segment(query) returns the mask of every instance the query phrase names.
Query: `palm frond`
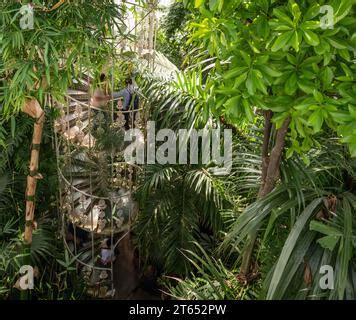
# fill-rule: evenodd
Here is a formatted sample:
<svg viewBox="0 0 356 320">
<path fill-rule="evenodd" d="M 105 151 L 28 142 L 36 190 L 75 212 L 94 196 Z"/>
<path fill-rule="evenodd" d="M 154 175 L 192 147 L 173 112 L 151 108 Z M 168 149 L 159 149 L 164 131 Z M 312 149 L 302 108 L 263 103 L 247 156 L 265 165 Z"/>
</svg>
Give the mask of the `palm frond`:
<svg viewBox="0 0 356 320">
<path fill-rule="evenodd" d="M 256 294 L 251 289 L 247 294 L 247 290 L 241 286 L 237 280 L 236 275 L 237 271 L 226 268 L 222 262 L 210 256 L 198 243 L 194 243 L 195 249 L 194 251 L 184 250 L 184 257 L 193 265 L 196 272 L 192 273 L 191 277 L 183 279 L 172 277 L 167 277 L 166 285 L 168 286 L 171 295 L 177 299 L 200 300 L 235 300 L 256 298 Z"/>
</svg>

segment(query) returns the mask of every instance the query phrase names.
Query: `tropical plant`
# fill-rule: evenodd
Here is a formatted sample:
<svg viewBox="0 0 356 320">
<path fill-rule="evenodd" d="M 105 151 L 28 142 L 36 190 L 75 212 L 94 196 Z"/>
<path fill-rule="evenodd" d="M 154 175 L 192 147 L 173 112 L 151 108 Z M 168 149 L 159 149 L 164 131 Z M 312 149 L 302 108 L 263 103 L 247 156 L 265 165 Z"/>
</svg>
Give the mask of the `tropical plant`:
<svg viewBox="0 0 356 320">
<path fill-rule="evenodd" d="M 189 27 L 191 34 L 190 42 L 208 51 L 210 56 L 216 58 L 215 63 L 210 75 L 216 84 L 212 87 L 212 103 L 206 106 L 219 118 L 222 114 L 228 122 L 238 124 L 254 121 L 257 108 L 264 116 L 264 142 L 261 149 L 262 169 L 261 184 L 258 197 L 263 197 L 272 191 L 279 179 L 279 170 L 282 157 L 287 148 L 286 158 L 290 158 L 295 152 L 301 155 L 307 163 L 305 153 L 314 145 L 319 145 L 315 136 L 328 128 L 335 130 L 343 142 L 347 144 L 352 155 L 356 154 L 354 102 L 354 91 L 352 87 L 355 65 L 351 64 L 354 47 L 353 26 L 355 21 L 352 15 L 352 1 L 348 0 L 325 2 L 333 12 L 334 25 L 325 27 L 320 24 L 320 8 L 324 3 L 313 1 L 271 1 L 261 0 L 252 2 L 222 1 L 183 1 L 192 11 L 194 18 Z M 252 251 L 257 234 L 250 234 L 241 267 L 241 276 L 248 276 Z"/>
<path fill-rule="evenodd" d="M 160 24 L 160 27 L 158 31 L 156 49 L 161 52 L 172 62 L 179 68 L 182 66 L 185 56 L 183 51 L 185 46 L 185 39 L 187 35 L 184 27 L 187 21 L 189 21 L 189 10 L 187 10 L 181 2 L 174 2 L 168 9 L 168 11 L 163 18 Z"/>
<path fill-rule="evenodd" d="M 30 246 L 24 245 L 23 240 L 24 211 L 23 192 L 26 182 L 23 176 L 28 173 L 26 156 L 30 153 L 30 145 L 32 126 L 32 121 L 22 114 L 15 115 L 13 120 L 2 120 L 2 128 L 4 129 L 3 142 L 0 147 L 1 152 L 0 163 L 0 272 L 1 279 L 0 284 L 0 297 L 5 298 L 30 298 L 26 291 L 19 291 L 18 281 L 22 275 L 18 273 L 22 265 L 32 265 L 35 270 L 35 286 L 30 297 L 39 299 L 70 299 L 83 297 L 84 284 L 80 282 L 74 270 L 67 273 L 55 259 L 61 259 L 64 254 L 63 245 L 57 232 L 59 228 L 56 202 L 58 189 L 56 160 L 54 151 L 52 147 L 52 127 L 53 119 L 51 110 L 49 108 L 46 126 L 44 127 L 43 142 L 44 146 L 42 154 L 48 161 L 42 162 L 40 167 L 43 174 L 43 179 L 37 191 L 37 209 L 38 213 L 37 228 L 33 233 L 33 240 Z M 61 274 L 61 280 L 56 279 L 57 274 Z"/>
<path fill-rule="evenodd" d="M 27 19 L 33 19 L 33 28 L 24 28 L 19 21 L 22 4 L 17 2 L 8 1 L 1 3 L 0 27 L 1 43 L 0 60 L 1 88 L 0 102 L 2 106 L 2 114 L 9 117 L 22 110 L 36 120 L 34 127 L 29 175 L 27 180 L 25 241 L 31 244 L 34 214 L 34 198 L 36 191 L 37 181 L 43 177 L 38 171 L 39 148 L 41 143 L 45 114 L 50 96 L 55 99 L 61 101 L 72 81 L 80 77 L 83 70 L 94 74 L 99 73 L 109 59 L 113 58 L 113 44 L 107 39 L 116 37 L 113 29 L 115 25 L 119 33 L 123 27 L 121 7 L 111 0 L 74 3 L 62 1 L 55 4 L 54 1 L 36 1 L 26 5 L 28 13 Z"/>
<path fill-rule="evenodd" d="M 2 298 L 9 297 L 16 297 L 19 293 L 18 279 L 22 276 L 18 273 L 22 265 L 29 264 L 35 267 L 35 275 L 42 279 L 38 282 L 41 290 L 37 285 L 34 290 L 34 295 L 38 298 L 46 298 L 50 291 L 53 285 L 51 279 L 55 274 L 55 270 L 60 270 L 59 265 L 54 262 L 56 258 L 62 256 L 60 242 L 53 236 L 54 232 L 58 228 L 57 224 L 47 217 L 43 216 L 39 217 L 38 222 L 39 228 L 34 231 L 32 244 L 29 250 L 24 250 L 21 234 L 20 224 L 22 217 L 20 214 L 23 208 L 19 210 L 18 214 L 14 215 L 15 211 L 11 209 L 13 204 L 13 200 L 21 199 L 21 194 L 17 194 L 12 181 L 9 182 L 6 176 L 1 176 L 0 181 L 0 241 L 1 245 L 0 256 L 0 273 L 1 277 L 0 286 L 0 295 Z M 68 286 L 61 292 L 57 292 L 56 298 L 60 298 L 60 296 L 68 296 Z M 71 287 L 72 294 L 76 295 L 78 291 L 72 291 Z M 13 215 L 8 215 L 10 211 Z"/>
<path fill-rule="evenodd" d="M 349 284 L 347 291 L 345 285 L 353 275 L 352 267 L 353 263 L 352 233 L 354 214 L 354 197 L 351 193 L 355 187 L 350 179 L 355 173 L 355 166 L 344 152 L 342 147 L 332 140 L 324 140 L 322 150 L 311 150 L 309 154 L 311 161 L 310 166 L 306 167 L 300 159 L 294 157 L 282 163 L 282 182 L 267 196 L 252 203 L 233 224 L 224 241 L 222 248 L 233 251 L 242 244 L 247 242 L 248 235 L 259 230 L 262 235 L 257 252 L 257 263 L 262 264 L 261 271 L 265 278 L 266 296 L 261 296 L 270 299 L 293 298 L 321 298 L 327 296 L 333 299 L 341 299 L 349 297 L 353 292 Z M 319 273 L 320 267 L 325 264 L 329 264 L 334 267 L 335 283 L 335 291 L 321 292 L 319 281 L 320 277 Z M 320 259 L 320 255 L 328 256 L 328 263 Z M 344 260 L 340 268 L 341 256 Z M 330 156 L 330 150 L 336 151 Z M 350 241 L 345 245 L 342 241 Z M 321 238 L 320 233 L 326 235 Z"/>
<path fill-rule="evenodd" d="M 136 276 L 136 249 L 140 259 L 154 275 L 161 274 L 161 290 L 178 299 L 356 299 L 356 196 L 355 69 L 355 20 L 352 0 L 275 0 L 237 1 L 211 0 L 175 0 L 154 38 L 152 12 L 160 4 L 155 0 L 128 3 L 111 0 L 85 1 L 4 1 L 0 5 L 0 204 L 0 298 L 71 299 L 85 298 L 85 280 L 77 273 L 77 258 L 89 264 L 99 252 L 99 237 L 90 247 L 83 246 L 76 257 L 70 255 L 71 243 L 65 249 L 61 240 L 63 229 L 58 218 L 58 190 L 57 165 L 63 165 L 62 173 L 99 195 L 106 195 L 113 180 L 113 168 L 107 165 L 109 159 L 122 160 L 124 132 L 112 124 L 113 113 L 94 111 L 87 128 L 96 141 L 94 148 L 70 147 L 71 165 L 67 165 L 68 156 L 53 154 L 53 122 L 60 112 L 53 107 L 53 101 L 63 102 L 68 86 L 82 87 L 83 80 L 90 82 L 85 87 L 85 100 L 104 72 L 117 85 L 129 76 L 140 86 L 141 119 L 155 121 L 156 130 L 169 128 L 177 132 L 176 151 L 180 149 L 182 129 L 189 133 L 195 130 L 230 129 L 233 134 L 233 157 L 230 175 L 214 176 L 211 170 L 217 166 L 216 161 L 203 161 L 203 143 L 187 143 L 187 153 L 197 152 L 198 163 L 175 164 L 162 162 L 144 165 L 140 178 L 135 170 L 131 173 L 140 180 L 135 196 L 141 209 L 131 230 L 136 247 L 130 245 L 131 237 L 125 237 L 120 249 L 122 265 Z M 123 21 L 126 10 L 132 10 L 136 21 L 147 21 L 150 26 L 143 34 L 151 47 L 156 38 L 156 49 L 143 54 L 117 49 L 129 35 Z M 36 280 L 32 294 L 19 290 L 20 266 L 25 264 L 34 265 Z M 34 29 L 25 29 L 20 21 L 23 8 L 34 15 Z M 40 143 L 44 146 L 40 155 L 47 160 L 38 164 Z M 26 207 L 23 201 L 23 191 L 26 186 Z M 33 214 L 36 194 L 36 222 Z M 144 15 L 137 7 L 149 10 Z M 30 169 L 26 160 L 31 153 Z M 167 55 L 175 64 L 171 63 L 161 52 Z"/>
<path fill-rule="evenodd" d="M 142 257 L 150 257 L 168 273 L 186 274 L 191 268 L 190 264 L 182 258 L 181 250 L 194 250 L 193 240 L 203 245 L 205 249 L 212 252 L 221 240 L 220 231 L 224 229 L 226 221 L 232 218 L 228 215 L 224 214 L 223 209 L 233 206 L 224 193 L 224 181 L 211 174 L 210 168 L 216 166 L 213 161 L 203 165 L 201 157 L 201 145 L 194 150 L 198 152 L 198 164 L 177 165 L 169 164 L 146 165 L 144 178 L 136 194 L 140 204 L 141 211 L 134 228 L 139 251 Z M 204 128 L 209 130 L 215 127 L 217 123 L 206 111 L 205 104 L 210 98 L 210 87 L 213 83 L 203 79 L 201 70 L 197 69 L 188 72 L 177 72 L 174 79 L 164 80 L 151 74 L 143 73 L 141 89 L 149 120 L 154 121 L 156 129 L 169 128 L 174 130 L 183 129 L 191 130 Z M 159 241 L 163 236 L 167 240 Z"/>
<path fill-rule="evenodd" d="M 257 293 L 253 290 L 242 287 L 236 277 L 237 270 L 230 270 L 223 264 L 221 260 L 217 260 L 209 256 L 207 252 L 197 243 L 195 242 L 196 252 L 184 250 L 183 252 L 185 257 L 195 268 L 196 272 L 192 273 L 190 278 L 182 279 L 174 277 L 168 277 L 169 280 L 174 280 L 166 283 L 170 293 L 168 293 L 177 299 L 202 300 L 232 300 L 253 299 L 257 297 Z"/>
<path fill-rule="evenodd" d="M 146 167 L 145 178 L 141 187 L 138 191 L 138 198 L 142 209 L 134 229 L 140 253 L 144 256 L 153 258 L 158 265 L 162 265 L 166 273 L 185 274 L 189 269 L 188 264 L 182 257 L 180 250 L 185 249 L 193 249 L 192 241 L 203 242 L 204 236 L 214 242 L 218 241 L 220 231 L 224 222 L 220 212 L 222 205 L 223 199 L 216 186 L 213 178 L 203 166 L 172 166 L 152 165 Z"/>
</svg>

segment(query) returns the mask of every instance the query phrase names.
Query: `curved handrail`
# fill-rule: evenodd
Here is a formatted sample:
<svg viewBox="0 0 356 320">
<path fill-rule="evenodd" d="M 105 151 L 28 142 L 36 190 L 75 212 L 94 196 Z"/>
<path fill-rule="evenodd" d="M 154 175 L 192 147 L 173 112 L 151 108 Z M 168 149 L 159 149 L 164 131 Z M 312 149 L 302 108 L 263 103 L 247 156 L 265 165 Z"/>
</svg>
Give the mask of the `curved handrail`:
<svg viewBox="0 0 356 320">
<path fill-rule="evenodd" d="M 76 99 L 69 95 L 66 96 L 66 97 L 73 101 L 74 101 L 79 104 L 88 108 L 95 109 L 93 110 L 108 112 L 112 112 L 112 110 L 105 109 L 99 108 L 87 103 L 85 103 Z M 129 110 L 119 110 L 114 112 L 129 113 L 137 112 L 143 110 L 142 106 L 141 108 Z M 121 98 L 118 98 L 114 99 L 108 100 L 108 104 L 110 102 L 119 100 Z"/>
</svg>

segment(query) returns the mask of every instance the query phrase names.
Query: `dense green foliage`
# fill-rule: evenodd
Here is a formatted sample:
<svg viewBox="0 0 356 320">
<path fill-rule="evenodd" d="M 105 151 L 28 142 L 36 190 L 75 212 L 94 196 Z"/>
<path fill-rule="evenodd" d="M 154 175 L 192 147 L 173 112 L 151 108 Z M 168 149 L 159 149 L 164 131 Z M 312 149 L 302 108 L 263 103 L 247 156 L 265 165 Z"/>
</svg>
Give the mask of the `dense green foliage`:
<svg viewBox="0 0 356 320">
<path fill-rule="evenodd" d="M 85 70 L 98 73 L 107 62 L 108 57 L 112 56 L 112 46 L 108 39 L 113 33 L 113 27 L 116 26 L 121 31 L 121 7 L 117 6 L 112 0 L 100 1 L 65 3 L 55 10 L 49 12 L 44 10 L 53 6 L 56 1 L 34 1 L 34 29 L 21 29 L 19 21 L 21 4 L 14 1 L 0 3 L 0 25 L 1 45 L 0 57 L 1 89 L 0 102 L 3 106 L 2 113 L 8 116 L 21 110 L 25 97 L 35 97 L 42 104 L 46 93 L 50 93 L 53 97 L 60 100 L 68 87 L 73 81 L 77 77 Z"/>
<path fill-rule="evenodd" d="M 209 105 L 213 114 L 222 115 L 234 123 L 254 120 L 254 108 L 274 111 L 273 121 L 278 129 L 287 117 L 291 117 L 290 128 L 290 144 L 287 155 L 288 158 L 295 152 L 302 154 L 309 150 L 312 145 L 319 145 L 315 136 L 328 126 L 338 132 L 342 142 L 348 144 L 352 155 L 356 157 L 355 124 L 355 88 L 353 84 L 355 71 L 354 57 L 355 47 L 355 19 L 352 15 L 352 0 L 334 1 L 271 1 L 265 0 L 249 2 L 241 1 L 218 1 L 203 1 L 187 2 L 194 15 L 189 28 L 191 35 L 190 41 L 207 49 L 209 56 L 215 57 L 215 68 L 209 72 L 214 74 L 213 101 Z M 323 16 L 320 12 L 320 8 L 324 3 L 334 9 L 333 28 L 322 28 L 320 22 Z"/>
<path fill-rule="evenodd" d="M 56 163 L 52 133 L 54 120 L 58 113 L 48 105 L 48 95 L 57 100 L 62 101 L 68 87 L 77 79 L 83 76 L 83 70 L 96 78 L 113 55 L 113 45 L 108 39 L 114 37 L 113 28 L 116 27 L 118 35 L 123 31 L 125 26 L 122 20 L 124 10 L 112 0 L 83 2 L 31 1 L 34 17 L 34 29 L 22 29 L 20 23 L 20 7 L 30 2 L 4 1 L 0 4 L 0 149 L 1 205 L 0 212 L 1 231 L 0 272 L 1 278 L 0 285 L 1 297 L 18 297 L 20 292 L 12 287 L 19 278 L 19 268 L 26 263 L 38 267 L 38 279 L 31 298 L 44 299 L 77 299 L 83 296 L 85 282 L 76 276 L 75 259 L 70 257 L 63 247 L 60 221 L 58 213 L 58 189 Z M 38 100 L 45 111 L 47 120 L 44 126 L 43 140 L 41 154 L 44 160 L 40 164 L 39 170 L 45 178 L 38 185 L 36 200 L 36 222 L 38 227 L 33 236 L 33 241 L 29 249 L 23 242 L 25 177 L 28 173 L 28 166 L 33 125 L 33 120 L 20 114 L 26 98 L 34 98 Z M 21 299 L 28 295 L 22 292 Z"/>
<path fill-rule="evenodd" d="M 74 264 L 63 249 L 63 245 L 59 231 L 60 229 L 57 206 L 58 187 L 55 155 L 52 145 L 51 118 L 47 121 L 42 156 L 49 160 L 41 163 L 40 171 L 44 173 L 44 178 L 39 186 L 37 197 L 37 220 L 38 228 L 35 232 L 33 242 L 29 251 L 23 243 L 24 213 L 23 191 L 25 187 L 25 176 L 27 172 L 27 159 L 30 152 L 30 144 L 32 132 L 32 122 L 27 116 L 20 115 L 16 116 L 16 129 L 11 130 L 11 121 L 1 123 L 4 131 L 3 141 L 7 141 L 0 149 L 2 157 L 0 161 L 1 168 L 0 183 L 0 298 L 20 298 L 20 291 L 13 287 L 20 277 L 19 270 L 20 266 L 30 262 L 39 271 L 32 298 L 57 300 L 66 299 L 78 299 L 83 297 L 84 283 L 77 277 Z"/>
<path fill-rule="evenodd" d="M 195 235 L 196 226 L 182 238 L 182 228 L 170 228 L 171 218 L 177 215 L 179 222 L 205 218 L 207 210 L 201 202 L 186 213 L 179 204 L 185 189 L 175 179 L 175 167 L 148 168 L 147 187 L 142 191 L 144 196 L 151 189 L 147 201 L 154 205 L 154 214 L 141 216 L 138 226 L 156 229 L 154 257 L 158 253 L 169 273 L 177 258 L 172 255 L 174 243 L 169 240 L 169 246 L 158 240 L 166 235 L 175 241 L 176 255 L 181 255 L 191 262 L 190 275 L 168 281 L 173 296 L 198 299 L 244 298 L 279 299 L 354 299 L 356 292 L 354 283 L 355 245 L 355 181 L 355 129 L 355 106 L 354 65 L 355 39 L 352 1 L 336 1 L 328 3 L 334 10 L 334 29 L 322 29 L 319 24 L 322 17 L 320 7 L 323 3 L 312 1 L 217 1 L 182 1 L 191 13 L 185 30 L 188 40 L 185 50 L 189 51 L 187 68 L 172 81 L 165 84 L 168 94 L 162 93 L 161 81 L 146 88 L 149 101 L 156 106 L 153 116 L 163 127 L 201 127 L 208 123 L 220 123 L 234 130 L 234 165 L 229 178 L 209 177 L 212 182 L 207 186 L 202 178 L 193 192 L 200 190 L 207 195 L 217 192 L 224 200 L 217 214 L 209 216 L 210 226 L 218 219 L 224 222 L 220 226 L 220 236 L 216 237 L 216 228 L 210 235 L 210 245 Z M 268 110 L 272 112 L 272 131 L 268 144 L 273 148 L 279 128 L 289 118 L 285 152 L 282 148 L 279 178 L 275 180 L 276 188 L 263 199 L 257 198 L 261 173 L 263 131 L 266 125 L 261 118 Z M 243 281 L 237 281 L 241 256 L 249 242 L 250 233 L 259 233 L 250 276 L 255 284 L 245 287 Z M 334 267 L 335 290 L 321 290 L 319 284 L 321 265 L 329 264 Z M 181 167 L 180 177 L 189 176 L 192 167 Z M 142 252 L 146 250 L 147 236 L 140 235 Z M 347 144 L 348 150 L 339 143 Z M 160 196 L 168 190 L 167 196 Z"/>
<path fill-rule="evenodd" d="M 175 298 L 200 299 L 356 299 L 356 162 L 355 18 L 352 0 L 315 1 L 311 0 L 258 0 L 254 1 L 226 0 L 182 0 L 174 3 L 163 19 L 157 34 L 157 49 L 166 55 L 180 70 L 172 80 L 161 79 L 150 69 L 144 69 L 137 56 L 131 52 L 116 57 L 113 75 L 116 83 L 134 75 L 140 87 L 140 98 L 149 120 L 156 121 L 156 128 L 185 129 L 231 129 L 233 133 L 233 161 L 229 176 L 215 176 L 208 169 L 215 164 L 144 165 L 142 179 L 135 196 L 141 210 L 131 230 L 141 265 L 153 265 L 159 271 L 161 288 Z M 36 213 L 38 226 L 30 250 L 25 250 L 22 239 L 24 224 L 24 192 L 33 121 L 19 113 L 26 97 L 34 97 L 44 104 L 47 93 L 61 101 L 67 89 L 84 70 L 97 78 L 112 57 L 111 27 L 117 25 L 120 34 L 125 28 L 123 21 L 124 9 L 109 1 L 64 2 L 56 11 L 43 11 L 57 1 L 35 1 L 35 30 L 21 30 L 18 23 L 20 4 L 14 1 L 0 3 L 0 103 L 2 115 L 0 122 L 0 298 L 25 298 L 14 286 L 19 277 L 18 267 L 29 259 L 39 270 L 33 297 L 40 299 L 80 299 L 85 297 L 85 282 L 77 273 L 74 260 L 62 246 L 58 214 L 56 157 L 53 151 L 52 124 L 58 113 L 49 106 L 43 105 L 46 115 L 40 170 L 45 177 L 39 184 Z M 116 154 L 122 147 L 122 132 L 117 132 L 108 119 L 101 117 L 100 130 L 93 126 L 98 148 Z M 96 172 L 94 185 L 103 191 L 110 174 L 96 157 L 92 165 L 85 168 Z M 320 288 L 321 266 L 332 265 L 334 272 L 334 289 Z M 333 25 L 326 28 L 320 24 L 327 13 L 319 10 L 325 4 L 333 9 Z M 246 275 L 241 272 L 247 252 L 251 254 Z M 266 183 L 271 185 L 267 193 L 260 193 Z M 268 171 L 271 163 L 275 165 L 271 176 Z"/>
<path fill-rule="evenodd" d="M 179 68 L 181 67 L 184 61 L 185 57 L 184 49 L 187 36 L 187 32 L 184 27 L 189 19 L 189 11 L 184 7 L 182 3 L 177 2 L 172 4 L 169 8 L 168 13 L 164 16 L 163 20 L 160 24 L 160 27 L 157 33 L 157 40 L 156 49 L 161 52 L 172 62 Z"/>
</svg>

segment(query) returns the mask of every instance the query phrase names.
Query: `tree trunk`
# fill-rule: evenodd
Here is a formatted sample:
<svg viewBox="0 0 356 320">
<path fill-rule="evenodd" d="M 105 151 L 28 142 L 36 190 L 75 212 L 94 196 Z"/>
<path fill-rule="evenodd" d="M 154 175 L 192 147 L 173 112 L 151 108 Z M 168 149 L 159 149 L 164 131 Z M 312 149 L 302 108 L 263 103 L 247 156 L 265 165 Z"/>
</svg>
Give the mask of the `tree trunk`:
<svg viewBox="0 0 356 320">
<path fill-rule="evenodd" d="M 271 192 L 274 188 L 279 178 L 279 170 L 284 147 L 286 134 L 287 134 L 290 121 L 288 117 L 283 123 L 282 127 L 277 130 L 275 144 L 270 155 L 268 155 L 268 148 L 271 132 L 272 123 L 271 122 L 272 112 L 268 111 L 264 113 L 265 119 L 264 138 L 262 148 L 262 169 L 261 184 L 258 195 L 259 200 Z M 250 275 L 251 263 L 251 259 L 256 240 L 258 233 L 258 229 L 250 234 L 248 242 L 244 250 L 239 277 L 240 282 L 243 284 L 247 284 L 251 279 Z"/>
<path fill-rule="evenodd" d="M 271 192 L 275 186 L 275 185 L 279 178 L 279 171 L 280 165 L 285 143 L 285 138 L 287 134 L 290 121 L 290 118 L 287 118 L 283 123 L 282 127 L 277 130 L 275 144 L 269 157 L 269 162 L 267 170 L 266 177 L 263 188 L 259 191 L 259 197 L 261 198 L 265 196 Z"/>
<path fill-rule="evenodd" d="M 258 196 L 259 197 L 265 185 L 267 174 L 269 163 L 269 145 L 271 133 L 272 126 L 271 119 L 273 115 L 272 111 L 269 110 L 264 112 L 265 122 L 264 132 L 263 143 L 261 152 L 262 156 L 262 166 L 261 183 Z"/>
<path fill-rule="evenodd" d="M 22 111 L 30 116 L 35 119 L 32 141 L 31 150 L 31 156 L 29 170 L 29 174 L 27 177 L 27 184 L 25 196 L 26 196 L 26 223 L 25 228 L 24 239 L 27 244 L 32 244 L 32 233 L 34 226 L 35 197 L 37 184 L 37 180 L 42 179 L 42 175 L 38 173 L 39 155 L 39 151 L 42 138 L 42 134 L 44 122 L 44 112 L 37 100 L 33 99 L 31 100 L 27 100 L 24 105 Z"/>
</svg>

